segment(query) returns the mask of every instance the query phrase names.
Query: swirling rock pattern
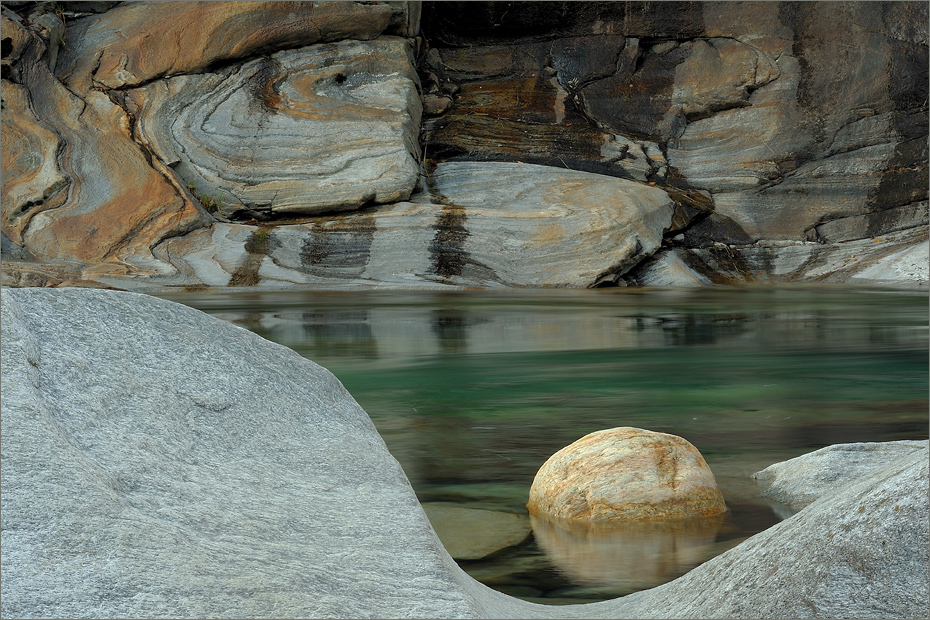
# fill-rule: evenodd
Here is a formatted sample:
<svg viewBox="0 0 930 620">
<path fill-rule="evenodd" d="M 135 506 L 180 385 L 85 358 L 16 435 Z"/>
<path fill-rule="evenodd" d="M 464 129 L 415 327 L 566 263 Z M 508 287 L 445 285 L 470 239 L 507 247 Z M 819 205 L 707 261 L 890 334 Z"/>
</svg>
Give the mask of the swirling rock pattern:
<svg viewBox="0 0 930 620">
<path fill-rule="evenodd" d="M 104 93 L 92 90 L 81 99 L 56 80 L 48 68 L 46 44 L 36 34 L 11 21 L 5 25 L 21 32 L 25 41 L 21 53 L 23 92 L 13 85 L 4 84 L 4 97 L 10 97 L 13 128 L 11 140 L 3 139 L 4 163 L 24 161 L 14 154 L 25 147 L 30 167 L 17 163 L 9 170 L 12 195 L 24 187 L 28 208 L 14 200 L 4 212 L 4 233 L 15 243 L 20 236 L 29 252 L 42 262 L 63 264 L 61 281 L 81 274 L 91 280 L 96 274 L 162 273 L 175 271 L 173 267 L 154 259 L 149 248 L 170 236 L 186 233 L 209 222 L 207 214 L 188 199 L 163 165 L 149 159 L 132 138 L 126 113 Z M 33 166 L 38 166 L 38 176 L 32 176 Z M 14 139 L 21 134 L 26 142 Z M 32 113 L 36 121 L 27 121 Z"/>
<path fill-rule="evenodd" d="M 395 202 L 408 199 L 417 181 L 419 169 L 417 137 L 421 109 L 408 41 L 385 36 L 372 42 L 345 41 L 280 52 L 218 73 L 180 76 L 159 81 L 127 93 L 127 107 L 138 119 L 138 137 L 196 193 L 218 203 L 218 215 L 228 218 L 264 216 L 283 213 L 303 214 L 353 209 L 369 203 Z"/>
<path fill-rule="evenodd" d="M 392 7 L 379 3 L 331 2 L 275 2 L 244 1 L 240 2 L 141 2 L 125 3 L 103 14 L 78 21 L 68 29 L 63 50 L 57 66 L 57 75 L 78 92 L 85 92 L 93 88 L 119 88 L 138 85 L 166 75 L 200 72 L 217 62 L 239 59 L 268 50 L 304 46 L 320 41 L 375 38 L 387 28 L 392 17 Z"/>
<path fill-rule="evenodd" d="M 22 243 L 22 232 L 31 217 L 31 209 L 49 199 L 68 183 L 58 167 L 56 157 L 60 142 L 57 137 L 31 110 L 28 91 L 16 84 L 3 80 L 2 85 L 2 170 L 2 208 L 3 230 L 15 243 Z"/>
<path fill-rule="evenodd" d="M 726 2 L 424 3 L 425 37 L 417 38 L 421 4 L 404 2 L 248 2 L 4 3 L 1 72 L 4 80 L 2 222 L 3 284 L 143 287 L 164 284 L 217 282 L 237 285 L 378 283 L 405 285 L 568 286 L 761 280 L 927 284 L 927 2 L 739 3 Z M 526 242 L 525 232 L 552 225 L 554 210 L 532 212 L 509 200 L 506 218 L 492 195 L 485 206 L 414 195 L 416 185 L 441 162 L 503 161 L 577 170 L 653 184 L 676 204 L 669 224 L 645 227 L 664 236 L 657 261 L 628 270 L 652 254 L 652 235 L 616 239 L 616 252 L 601 237 L 589 247 L 616 262 L 609 266 L 587 249 L 557 240 L 549 254 Z M 480 240 L 500 249 L 503 237 L 533 261 L 515 259 L 509 250 L 485 256 Z M 320 214 L 365 208 L 359 218 Z M 303 225 L 285 234 L 283 224 Z"/>
<path fill-rule="evenodd" d="M 663 230 L 669 226 L 675 205 L 665 192 L 642 183 L 594 174 L 528 164 L 472 162 L 441 163 L 429 180 L 430 193 L 419 193 L 414 201 L 380 206 L 360 212 L 316 218 L 306 223 L 261 228 L 232 224 L 218 224 L 211 230 L 169 240 L 156 249 L 156 254 L 170 260 L 193 281 L 222 286 L 309 284 L 326 287 L 387 284 L 414 286 L 445 285 L 563 287 L 596 284 L 601 278 L 621 274 L 660 246 Z"/>
<path fill-rule="evenodd" d="M 578 11 L 550 3 L 548 16 L 531 7 L 506 9 L 486 3 L 466 20 L 457 5 L 435 7 L 424 19 L 441 43 L 427 55 L 425 66 L 436 78 L 437 89 L 454 98 L 451 107 L 424 123 L 431 149 L 438 157 L 466 155 L 476 159 L 510 159 L 558 165 L 706 190 L 716 209 L 710 241 L 805 240 L 831 243 L 928 223 L 926 218 L 913 217 L 927 197 L 927 3 L 814 4 L 704 2 L 665 4 L 659 16 L 646 4 L 591 3 Z M 881 224 L 847 221 L 838 235 L 831 222 L 861 217 Z M 632 137 L 646 157 L 629 145 Z M 577 18 L 587 10 L 588 21 Z"/>
</svg>

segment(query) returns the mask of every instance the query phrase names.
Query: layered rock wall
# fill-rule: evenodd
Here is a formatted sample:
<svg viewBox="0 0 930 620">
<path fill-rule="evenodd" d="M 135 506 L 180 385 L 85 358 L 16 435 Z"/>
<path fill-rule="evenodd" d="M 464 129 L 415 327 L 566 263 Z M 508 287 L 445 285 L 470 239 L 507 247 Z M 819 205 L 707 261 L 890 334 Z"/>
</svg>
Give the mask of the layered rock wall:
<svg viewBox="0 0 930 620">
<path fill-rule="evenodd" d="M 168 286 L 543 286 L 684 285 L 754 281 L 806 281 L 927 284 L 928 39 L 926 3 L 530 2 L 517 3 L 403 2 L 122 2 L 58 3 L 8 2 L 2 14 L 2 183 L 3 283 L 9 285 L 83 285 L 141 289 Z M 437 185 L 468 185 L 479 165 L 487 165 L 487 192 L 462 205 L 442 196 Z M 671 216 L 652 217 L 646 229 L 613 224 L 642 219 L 643 204 L 671 204 Z M 598 242 L 565 246 L 563 235 L 583 230 Z M 602 200 L 597 193 L 622 179 L 616 200 Z M 562 211 L 527 206 L 542 195 Z M 503 247 L 494 266 L 483 251 Z"/>
</svg>

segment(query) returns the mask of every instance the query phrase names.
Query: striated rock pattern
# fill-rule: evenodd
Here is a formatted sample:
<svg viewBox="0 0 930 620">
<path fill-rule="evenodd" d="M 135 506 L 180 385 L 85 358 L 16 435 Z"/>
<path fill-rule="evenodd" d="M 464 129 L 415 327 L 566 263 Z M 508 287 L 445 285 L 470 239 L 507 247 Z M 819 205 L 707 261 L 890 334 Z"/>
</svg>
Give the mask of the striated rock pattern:
<svg viewBox="0 0 930 620">
<path fill-rule="evenodd" d="M 527 508 L 533 514 L 558 520 L 575 521 L 620 521 L 665 520 L 712 517 L 723 514 L 727 509 L 712 472 L 696 448 L 682 438 L 672 435 L 628 427 L 622 427 L 589 434 L 556 453 L 546 461 L 537 473 L 530 490 Z"/>
<path fill-rule="evenodd" d="M 4 82 L 2 90 L 2 132 L 0 136 L 2 159 L 2 194 L 4 198 L 1 208 L 4 234 L 16 243 L 22 243 L 22 231 L 28 224 L 30 211 L 35 205 L 43 203 L 68 184 L 57 164 L 57 154 L 60 143 L 57 137 L 31 110 L 28 92 L 20 86 L 9 82 Z"/>
<path fill-rule="evenodd" d="M 658 246 L 627 253 L 642 237 L 617 239 L 621 262 L 591 278 L 589 271 L 564 271 L 564 245 L 551 248 L 556 264 L 516 274 L 505 263 L 494 267 L 453 263 L 437 269 L 420 260 L 435 244 L 384 251 L 364 277 L 354 257 L 341 268 L 294 276 L 295 262 L 283 256 L 268 263 L 249 251 L 247 265 L 224 249 L 224 261 L 244 270 L 232 285 L 299 285 L 341 287 L 360 285 L 607 286 L 765 281 L 804 281 L 928 285 L 920 260 L 928 250 L 928 56 L 928 4 L 914 1 L 855 3 L 728 2 L 363 2 L 6 2 L 2 10 L 3 44 L 2 232 L 6 237 L 3 285 L 102 285 L 135 288 L 222 283 L 214 268 L 191 266 L 216 249 L 196 242 L 227 237 L 221 222 L 268 228 L 294 244 L 313 215 L 314 245 L 330 256 L 363 256 L 337 213 L 432 200 L 426 180 L 440 163 L 499 162 L 534 164 L 637 181 L 665 192 L 675 208 Z M 836 261 L 855 244 L 875 239 L 882 251 Z M 576 263 L 596 264 L 604 243 L 577 247 Z M 474 207 L 469 216 L 472 228 L 485 213 Z M 507 243 L 525 246 L 523 230 Z M 169 254 L 160 245 L 183 238 Z"/>
<path fill-rule="evenodd" d="M 652 14 L 646 5 L 593 3 L 580 12 L 561 2 L 548 18 L 527 7 L 508 22 L 503 6 L 466 19 L 455 3 L 427 3 L 425 34 L 441 41 L 425 60 L 425 69 L 454 101 L 440 117 L 426 121 L 427 137 L 436 153 L 475 158 L 534 158 L 612 174 L 698 188 L 711 193 L 719 218 L 735 223 L 750 238 L 836 240 L 820 227 L 836 219 L 888 212 L 885 219 L 915 225 L 908 206 L 927 199 L 927 40 L 925 3 L 816 4 L 704 2 L 665 4 L 671 17 Z M 632 149 L 599 147 L 618 135 L 634 138 L 646 155 L 645 159 Z M 586 11 L 592 20 L 586 32 L 574 16 Z M 543 143 L 557 147 L 546 153 Z M 510 50 L 508 40 L 520 42 Z"/>
<path fill-rule="evenodd" d="M 125 3 L 97 16 L 79 20 L 68 29 L 55 71 L 69 87 L 83 93 L 93 88 L 114 89 L 139 85 L 167 75 L 200 73 L 214 65 L 277 49 L 298 48 L 318 42 L 375 38 L 387 28 L 392 16 L 391 7 L 383 3 L 327 2 L 318 3 L 245 1 L 241 2 L 139 2 Z"/>
<path fill-rule="evenodd" d="M 710 284 L 731 284 L 743 282 L 816 282 L 837 284 L 846 283 L 873 285 L 891 285 L 906 283 L 926 286 L 930 280 L 930 247 L 926 225 L 884 235 L 832 244 L 798 241 L 764 242 L 748 245 L 730 245 L 719 243 L 699 248 L 672 247 L 664 248 L 642 263 L 626 276 L 629 281 L 646 286 L 690 286 Z"/>
<path fill-rule="evenodd" d="M 245 219 L 287 213 L 309 213 L 355 209 L 365 204 L 406 201 L 416 185 L 419 172 L 419 148 L 416 141 L 421 113 L 409 43 L 403 38 L 386 37 L 369 42 L 346 41 L 280 52 L 222 72 L 182 76 L 158 81 L 127 93 L 126 106 L 137 120 L 137 137 L 197 195 L 208 197 L 220 217 Z"/>
<path fill-rule="evenodd" d="M 428 179 L 429 194 L 419 194 L 415 200 L 284 226 L 253 227 L 233 224 L 216 224 L 211 230 L 172 239 L 156 248 L 156 255 L 177 265 L 192 283 L 227 286 L 308 284 L 325 287 L 387 283 L 402 286 L 452 284 L 465 286 L 564 287 L 593 284 L 616 277 L 660 247 L 663 231 L 670 226 L 675 205 L 666 193 L 648 185 L 600 175 L 518 163 L 449 162 L 440 165 Z"/>
<path fill-rule="evenodd" d="M 839 464 L 843 484 L 814 488 L 819 498 L 795 515 L 665 585 L 614 600 L 585 605 L 549 606 L 520 601 L 476 583 L 455 564 L 436 536 L 397 462 L 390 456 L 367 415 L 329 372 L 285 348 L 187 307 L 148 296 L 101 290 L 0 289 L 2 421 L 0 611 L 4 617 L 216 617 L 631 618 L 782 617 L 921 618 L 930 615 L 930 538 L 927 449 L 915 450 L 881 467 L 856 474 Z M 785 467 L 784 477 L 807 485 L 803 467 Z"/>
<path fill-rule="evenodd" d="M 45 45 L 40 36 L 8 18 L 3 25 L 26 41 L 21 54 L 21 78 L 24 91 L 4 80 L 3 95 L 11 100 L 9 123 L 14 129 L 13 135 L 3 141 L 4 161 L 18 161 L 13 154 L 23 148 L 32 166 L 16 165 L 5 171 L 4 186 L 13 189 L 30 188 L 25 202 L 4 202 L 4 231 L 11 240 L 23 242 L 30 253 L 41 260 L 89 265 L 86 273 L 162 273 L 173 269 L 154 260 L 149 247 L 166 238 L 209 224 L 208 214 L 192 203 L 163 166 L 150 160 L 131 136 L 127 114 L 100 91 L 91 91 L 82 100 L 53 77 L 45 60 Z M 29 132 L 24 141 L 14 139 L 24 131 Z"/>
</svg>

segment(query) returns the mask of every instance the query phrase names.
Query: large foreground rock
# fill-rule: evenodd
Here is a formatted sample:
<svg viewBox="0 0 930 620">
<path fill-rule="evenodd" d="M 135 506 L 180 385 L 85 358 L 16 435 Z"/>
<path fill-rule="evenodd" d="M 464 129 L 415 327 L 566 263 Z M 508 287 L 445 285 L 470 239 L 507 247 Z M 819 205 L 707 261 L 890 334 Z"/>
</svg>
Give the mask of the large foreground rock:
<svg viewBox="0 0 930 620">
<path fill-rule="evenodd" d="M 435 536 L 399 465 L 390 455 L 367 415 L 330 373 L 286 348 L 182 306 L 134 294 L 76 290 L 2 289 L 2 616 L 7 617 L 475 617 L 476 607 L 456 582 L 461 576 Z"/>
<path fill-rule="evenodd" d="M 668 584 L 619 599 L 594 604 L 550 607 L 517 600 L 486 588 L 466 576 L 443 549 L 397 462 L 390 456 L 367 415 L 330 373 L 286 348 L 184 306 L 136 294 L 96 290 L 2 289 L 2 318 L 2 419 L 0 611 L 4 617 L 340 617 L 607 618 L 928 617 L 928 452 L 923 448 L 820 497 L 794 516 Z"/>
</svg>

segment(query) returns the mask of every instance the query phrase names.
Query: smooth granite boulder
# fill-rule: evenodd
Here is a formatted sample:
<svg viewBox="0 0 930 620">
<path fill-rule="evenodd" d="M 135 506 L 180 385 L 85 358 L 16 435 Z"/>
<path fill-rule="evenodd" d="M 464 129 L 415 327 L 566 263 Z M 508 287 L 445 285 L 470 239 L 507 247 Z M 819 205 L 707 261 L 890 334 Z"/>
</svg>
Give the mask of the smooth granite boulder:
<svg viewBox="0 0 930 620">
<path fill-rule="evenodd" d="M 138 294 L 76 289 L 2 289 L 2 598 L 3 617 L 475 617 L 476 607 L 456 582 L 463 578 L 433 532 L 398 463 L 392 458 L 367 415 L 329 372 L 288 349 L 187 307 Z"/>
<path fill-rule="evenodd" d="M 0 503 L 0 613 L 5 617 L 226 617 L 623 618 L 928 617 L 929 558 L 928 451 L 919 449 L 828 492 L 790 518 L 665 585 L 615 600 L 585 605 L 547 606 L 521 601 L 489 589 L 465 575 L 441 545 L 399 465 L 388 452 L 370 419 L 330 373 L 286 348 L 188 307 L 133 293 L 85 289 L 0 289 L 2 381 L 0 388 Z"/>
<path fill-rule="evenodd" d="M 726 505 L 710 469 L 697 449 L 685 439 L 669 434 L 628 427 L 622 427 L 590 433 L 554 454 L 539 469 L 530 488 L 527 507 L 531 514 L 553 519 L 569 521 L 630 521 L 675 520 L 713 517 L 726 513 Z"/>
<path fill-rule="evenodd" d="M 763 496 L 796 512 L 823 496 L 836 492 L 837 488 L 850 484 L 880 468 L 899 462 L 914 453 L 927 453 L 928 441 L 897 441 L 892 442 L 858 443 L 840 444 L 826 447 L 788 461 L 774 464 L 752 476 L 761 484 L 766 486 Z"/>
</svg>

